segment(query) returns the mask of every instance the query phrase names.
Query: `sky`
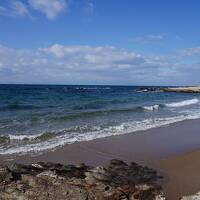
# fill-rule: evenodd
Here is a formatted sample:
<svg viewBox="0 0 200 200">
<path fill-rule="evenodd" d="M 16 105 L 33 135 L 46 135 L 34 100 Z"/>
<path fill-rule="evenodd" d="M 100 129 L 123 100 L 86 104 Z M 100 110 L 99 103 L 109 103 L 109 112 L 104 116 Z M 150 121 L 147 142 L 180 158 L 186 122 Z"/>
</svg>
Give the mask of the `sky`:
<svg viewBox="0 0 200 200">
<path fill-rule="evenodd" d="M 0 84 L 74 84 L 117 85 L 200 85 L 200 0 L 0 0 Z"/>
</svg>

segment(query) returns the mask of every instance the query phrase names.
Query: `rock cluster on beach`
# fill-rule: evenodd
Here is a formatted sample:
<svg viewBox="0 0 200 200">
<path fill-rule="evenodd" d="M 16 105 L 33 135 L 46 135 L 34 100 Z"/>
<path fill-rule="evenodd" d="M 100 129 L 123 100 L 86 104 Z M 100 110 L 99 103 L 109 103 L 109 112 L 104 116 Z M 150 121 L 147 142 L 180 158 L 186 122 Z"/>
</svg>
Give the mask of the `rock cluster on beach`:
<svg viewBox="0 0 200 200">
<path fill-rule="evenodd" d="M 104 200 L 102 199 L 111 200 L 137 200 L 135 199 L 144 200 L 164 200 L 165 198 L 163 194 L 162 189 L 157 182 L 160 178 L 154 170 L 147 167 L 144 167 L 134 163 L 127 164 L 119 160 L 111 160 L 108 165 L 94 168 L 83 164 L 79 165 L 65 165 L 49 163 L 38 163 L 30 165 L 15 164 L 12 167 L 0 166 L 0 200 L 48 200 Z"/>
</svg>

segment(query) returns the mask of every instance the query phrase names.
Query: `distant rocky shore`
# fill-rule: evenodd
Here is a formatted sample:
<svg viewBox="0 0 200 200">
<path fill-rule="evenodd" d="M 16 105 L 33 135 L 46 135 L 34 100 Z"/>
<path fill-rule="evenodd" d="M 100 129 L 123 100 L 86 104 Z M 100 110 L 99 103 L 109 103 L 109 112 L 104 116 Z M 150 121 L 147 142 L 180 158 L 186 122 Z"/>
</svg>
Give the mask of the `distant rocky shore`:
<svg viewBox="0 0 200 200">
<path fill-rule="evenodd" d="M 137 90 L 139 92 L 169 92 L 184 93 L 200 93 L 200 86 L 194 86 L 192 87 L 162 87 L 164 88 L 160 87 L 161 88 L 155 87 L 142 87 Z"/>
<path fill-rule="evenodd" d="M 83 164 L 79 165 L 65 165 L 50 163 L 42 163 L 42 162 L 30 165 L 15 164 L 12 167 L 0 166 L 0 199 L 3 200 L 46 200 L 105 200 L 132 200 L 136 199 L 143 200 L 164 200 L 165 198 L 163 194 L 162 189 L 158 182 L 161 177 L 157 175 L 157 172 L 150 168 L 141 166 L 135 163 L 126 164 L 125 162 L 118 160 L 111 160 L 108 165 L 94 168 Z"/>
<path fill-rule="evenodd" d="M 196 87 L 198 86 L 194 87 L 178 87 L 166 88 L 162 88 L 161 91 L 166 92 L 175 92 L 190 93 L 200 93 L 200 87 Z"/>
</svg>

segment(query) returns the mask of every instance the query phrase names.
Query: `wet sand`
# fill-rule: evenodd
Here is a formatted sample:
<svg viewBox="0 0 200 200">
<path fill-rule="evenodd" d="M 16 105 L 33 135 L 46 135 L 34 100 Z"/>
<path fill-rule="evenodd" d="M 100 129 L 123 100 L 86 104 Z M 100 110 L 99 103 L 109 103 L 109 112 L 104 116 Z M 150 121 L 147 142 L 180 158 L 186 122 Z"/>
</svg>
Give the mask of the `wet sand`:
<svg viewBox="0 0 200 200">
<path fill-rule="evenodd" d="M 128 162 L 131 161 L 139 162 L 141 164 L 152 166 L 165 176 L 165 181 L 163 184 L 164 190 L 169 198 L 174 200 L 183 195 L 200 191 L 200 166 L 200 151 L 192 153 L 187 153 L 195 150 L 200 149 L 200 119 L 196 120 L 190 120 L 176 123 L 163 127 L 122 135 L 108 137 L 85 142 L 81 142 L 65 146 L 56 150 L 45 152 L 40 155 L 12 156 L 0 156 L 0 164 L 11 164 L 14 162 L 25 163 L 29 163 L 41 161 L 45 161 L 76 164 L 83 162 L 89 165 L 95 166 L 105 164 L 112 158 L 121 159 Z"/>
<path fill-rule="evenodd" d="M 169 180 L 165 183 L 163 185 L 164 191 L 167 195 L 168 199 L 173 200 L 177 199 L 181 196 L 194 194 L 200 191 L 200 150 L 197 150 L 192 152 L 170 158 L 163 160 L 160 161 L 159 165 L 159 169 L 162 169 L 169 176 Z"/>
</svg>

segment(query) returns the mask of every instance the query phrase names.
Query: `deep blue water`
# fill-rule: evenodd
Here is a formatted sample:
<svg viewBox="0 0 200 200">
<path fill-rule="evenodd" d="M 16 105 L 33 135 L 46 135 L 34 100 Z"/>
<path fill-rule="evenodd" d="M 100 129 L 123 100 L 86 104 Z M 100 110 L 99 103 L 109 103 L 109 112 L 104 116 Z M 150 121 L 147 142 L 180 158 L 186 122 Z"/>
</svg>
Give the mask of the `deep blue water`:
<svg viewBox="0 0 200 200">
<path fill-rule="evenodd" d="M 23 153 L 39 151 L 55 148 L 68 143 L 72 143 L 78 141 L 91 140 L 96 138 L 125 133 L 134 132 L 164 125 L 187 119 L 200 118 L 200 94 L 195 94 L 167 93 L 155 91 L 149 92 L 138 91 L 140 87 L 130 86 L 72 86 L 66 85 L 62 86 L 44 85 L 0 85 L 0 154 L 17 153 Z"/>
</svg>

